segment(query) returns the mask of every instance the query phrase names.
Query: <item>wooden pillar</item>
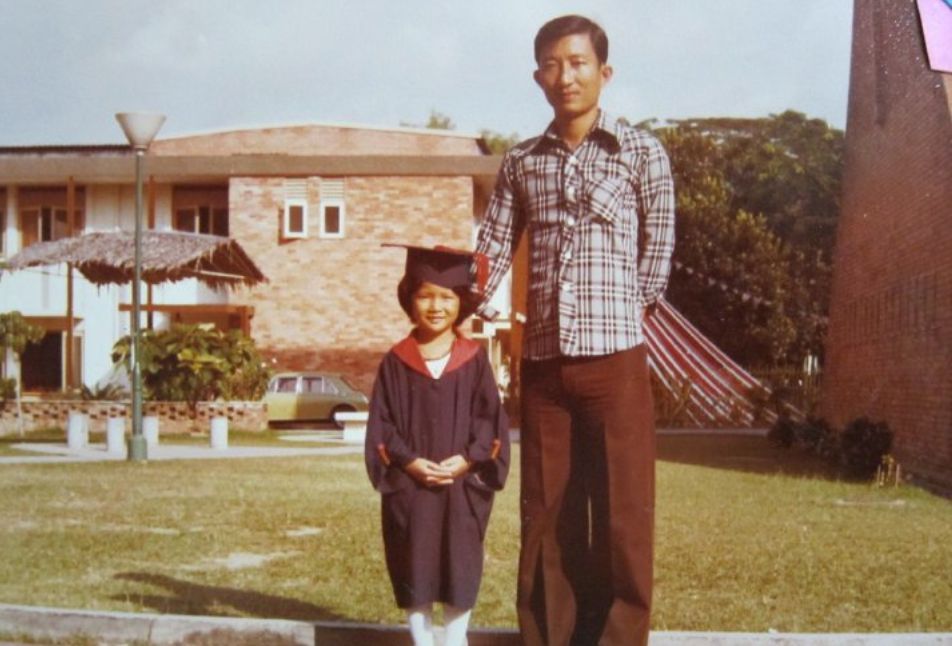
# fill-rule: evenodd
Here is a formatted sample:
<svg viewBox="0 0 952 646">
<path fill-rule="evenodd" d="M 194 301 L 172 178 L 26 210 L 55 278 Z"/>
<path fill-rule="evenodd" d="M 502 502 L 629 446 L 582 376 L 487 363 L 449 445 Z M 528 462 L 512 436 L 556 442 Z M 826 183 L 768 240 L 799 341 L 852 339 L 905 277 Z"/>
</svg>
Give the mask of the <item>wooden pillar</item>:
<svg viewBox="0 0 952 646">
<path fill-rule="evenodd" d="M 72 264 L 67 264 L 67 292 L 66 315 L 66 357 L 65 366 L 66 376 L 65 383 L 67 390 L 76 387 L 74 376 L 73 354 L 74 338 L 73 332 L 74 326 L 74 292 L 73 269 Z M 75 233 L 75 216 L 76 206 L 74 177 L 70 176 L 67 181 L 66 207 L 67 211 L 67 236 L 72 237 Z"/>
<path fill-rule="evenodd" d="M 251 334 L 250 329 L 250 314 L 248 306 L 239 306 L 240 317 L 240 321 L 241 329 L 244 335 L 250 338 Z"/>
</svg>

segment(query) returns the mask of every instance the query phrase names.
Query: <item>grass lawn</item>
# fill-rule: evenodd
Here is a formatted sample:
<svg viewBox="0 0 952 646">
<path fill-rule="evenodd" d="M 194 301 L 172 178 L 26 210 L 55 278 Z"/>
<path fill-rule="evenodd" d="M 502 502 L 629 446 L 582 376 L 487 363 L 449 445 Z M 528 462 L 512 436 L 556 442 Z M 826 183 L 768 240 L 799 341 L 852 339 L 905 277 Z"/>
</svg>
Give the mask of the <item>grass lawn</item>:
<svg viewBox="0 0 952 646">
<path fill-rule="evenodd" d="M 0 602 L 79 608 L 400 623 L 404 617 L 393 605 L 382 559 L 378 497 L 368 485 L 360 456 L 240 460 L 0 466 Z M 883 489 L 832 480 L 819 464 L 803 456 L 771 447 L 762 439 L 691 437 L 659 438 L 655 608 L 652 627 L 659 630 L 814 631 L 952 631 L 952 503 L 915 488 Z M 513 605 L 518 544 L 518 469 L 497 502 L 487 540 L 486 573 L 473 621 L 474 625 L 515 626 Z"/>
</svg>

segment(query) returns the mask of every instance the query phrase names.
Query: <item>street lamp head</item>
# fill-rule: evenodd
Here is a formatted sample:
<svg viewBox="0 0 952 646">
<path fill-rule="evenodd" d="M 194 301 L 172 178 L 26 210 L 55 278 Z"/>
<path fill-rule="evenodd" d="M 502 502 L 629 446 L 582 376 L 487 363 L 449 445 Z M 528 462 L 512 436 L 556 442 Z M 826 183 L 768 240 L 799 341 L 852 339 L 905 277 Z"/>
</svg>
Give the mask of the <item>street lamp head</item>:
<svg viewBox="0 0 952 646">
<path fill-rule="evenodd" d="M 122 128 L 127 139 L 134 149 L 143 151 L 147 149 L 166 119 L 165 115 L 157 113 L 130 112 L 128 113 L 116 113 L 116 118 Z"/>
</svg>

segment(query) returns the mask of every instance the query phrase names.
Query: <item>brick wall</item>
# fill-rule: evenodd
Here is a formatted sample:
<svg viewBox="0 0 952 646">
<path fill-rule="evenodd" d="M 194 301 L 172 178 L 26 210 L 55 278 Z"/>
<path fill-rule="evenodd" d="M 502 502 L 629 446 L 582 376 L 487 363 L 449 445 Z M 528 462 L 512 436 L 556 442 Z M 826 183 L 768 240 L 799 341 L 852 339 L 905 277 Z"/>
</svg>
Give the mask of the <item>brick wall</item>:
<svg viewBox="0 0 952 646">
<path fill-rule="evenodd" d="M 914 0 L 877 2 L 855 1 L 851 80 L 846 143 L 846 164 L 842 209 L 838 232 L 822 406 L 824 415 L 839 426 L 860 415 L 886 421 L 896 433 L 895 453 L 905 469 L 952 489 L 952 116 L 943 76 L 928 69 Z"/>
<path fill-rule="evenodd" d="M 396 285 L 403 272 L 405 254 L 399 250 L 379 247 L 384 241 L 471 247 L 473 226 L 473 180 L 467 177 L 344 177 L 346 218 L 344 239 L 318 238 L 321 179 L 307 178 L 310 235 L 305 239 L 281 240 L 281 222 L 284 199 L 283 178 L 231 178 L 229 199 L 230 231 L 271 281 L 252 290 L 241 290 L 230 299 L 255 306 L 251 335 L 275 369 L 317 369 L 343 373 L 369 394 L 376 368 L 383 353 L 410 329 L 396 298 Z"/>
<path fill-rule="evenodd" d="M 259 401 L 239 402 L 198 402 L 195 418 L 184 402 L 143 402 L 143 415 L 159 417 L 159 434 L 199 432 L 209 432 L 211 418 L 217 416 L 228 416 L 230 428 L 251 431 L 264 431 L 267 426 L 266 406 Z M 70 412 L 78 412 L 87 415 L 90 431 L 104 433 L 106 429 L 106 420 L 111 417 L 121 417 L 125 419 L 127 433 L 131 432 L 131 405 L 121 402 L 89 401 L 26 400 L 22 402 L 23 427 L 26 432 L 51 428 L 66 428 Z M 16 404 L 9 401 L 0 408 L 0 434 L 10 434 L 16 432 Z"/>
</svg>

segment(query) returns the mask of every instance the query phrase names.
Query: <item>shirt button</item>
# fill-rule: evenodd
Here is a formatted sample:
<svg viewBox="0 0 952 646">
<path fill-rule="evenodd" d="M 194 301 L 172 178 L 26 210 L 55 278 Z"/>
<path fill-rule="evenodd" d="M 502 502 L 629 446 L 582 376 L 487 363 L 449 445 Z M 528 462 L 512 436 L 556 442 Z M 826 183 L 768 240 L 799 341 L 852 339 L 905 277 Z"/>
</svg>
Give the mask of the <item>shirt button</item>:
<svg viewBox="0 0 952 646">
<path fill-rule="evenodd" d="M 566 189 L 566 195 L 569 200 L 573 200 L 574 202 L 576 195 L 576 190 L 574 186 L 568 186 Z"/>
<path fill-rule="evenodd" d="M 575 157 L 571 155 L 567 157 L 567 164 L 572 165 L 573 165 L 577 163 L 577 159 Z"/>
<path fill-rule="evenodd" d="M 563 281 L 561 284 L 561 288 L 566 291 L 571 291 L 574 286 L 572 282 L 568 281 Z"/>
<path fill-rule="evenodd" d="M 575 226 L 576 222 L 576 218 L 572 216 L 568 216 L 566 219 L 566 226 L 571 227 Z"/>
</svg>

